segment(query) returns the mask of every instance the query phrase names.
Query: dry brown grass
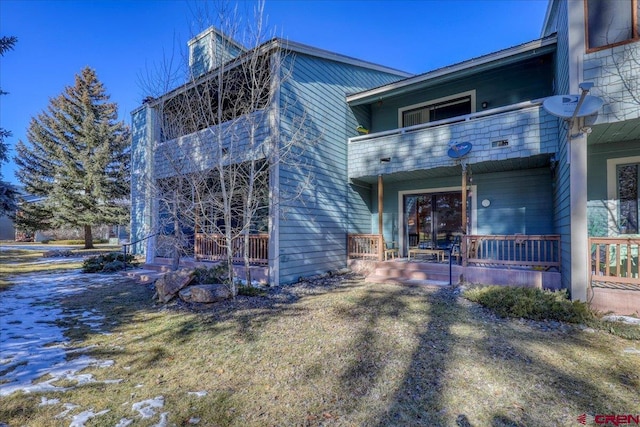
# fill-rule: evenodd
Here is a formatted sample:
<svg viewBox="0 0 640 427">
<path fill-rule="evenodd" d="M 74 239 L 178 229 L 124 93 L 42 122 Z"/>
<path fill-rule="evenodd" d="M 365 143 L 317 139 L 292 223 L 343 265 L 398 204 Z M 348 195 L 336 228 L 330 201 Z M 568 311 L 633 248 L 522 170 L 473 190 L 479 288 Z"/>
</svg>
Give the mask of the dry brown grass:
<svg viewBox="0 0 640 427">
<path fill-rule="evenodd" d="M 91 307 L 106 315 L 105 336 L 79 324 L 69 329 L 69 336 L 79 346 L 94 346 L 88 353 L 97 358 L 115 360 L 114 367 L 88 370 L 99 379 L 124 379 L 120 384 L 89 384 L 64 393 L 46 393 L 46 398 L 61 398 L 60 405 L 39 406 L 41 395 L 12 395 L 1 399 L 0 420 L 12 426 L 40 426 L 69 425 L 69 418 L 55 419 L 67 402 L 81 406 L 71 412 L 110 410 L 86 425 L 113 426 L 122 418 L 136 419 L 136 426 L 156 425 L 160 416 L 140 421 L 130 406 L 135 402 L 164 395 L 165 405 L 159 412 L 169 412 L 169 425 L 187 425 L 190 418 L 200 418 L 199 426 L 335 425 L 342 426 L 422 425 L 427 426 L 524 426 L 575 425 L 579 414 L 636 413 L 640 403 L 640 355 L 623 351 L 639 343 L 567 325 L 549 329 L 542 323 L 499 319 L 480 306 L 461 299 L 452 290 L 365 283 L 357 278 L 347 278 L 326 286 L 298 285 L 271 291 L 267 297 L 240 297 L 235 301 L 195 310 L 179 304 L 161 308 L 151 303 L 152 289 L 118 279 L 110 286 L 94 286 L 87 292 L 63 302 L 67 311 Z M 206 391 L 204 398 L 187 392 Z"/>
</svg>

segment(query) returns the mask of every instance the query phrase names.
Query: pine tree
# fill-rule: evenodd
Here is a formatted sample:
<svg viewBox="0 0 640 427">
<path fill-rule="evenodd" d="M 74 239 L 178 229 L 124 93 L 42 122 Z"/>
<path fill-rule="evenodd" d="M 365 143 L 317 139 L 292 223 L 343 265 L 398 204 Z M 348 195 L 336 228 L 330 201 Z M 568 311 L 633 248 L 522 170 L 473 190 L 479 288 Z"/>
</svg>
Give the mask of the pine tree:
<svg viewBox="0 0 640 427">
<path fill-rule="evenodd" d="M 16 208 L 17 190 L 12 185 L 4 181 L 0 171 L 0 216 L 7 214 L 13 214 Z M 10 131 L 0 127 L 0 164 L 4 163 L 8 161 L 8 147 L 4 139 L 9 137 L 13 134 Z M 4 56 L 5 52 L 12 50 L 18 39 L 14 36 L 4 36 L 0 38 L 0 56 Z M 0 95 L 4 95 L 8 93 L 5 92 L 0 89 Z"/>
<path fill-rule="evenodd" d="M 122 122 L 117 122 L 117 105 L 109 102 L 109 97 L 93 69 L 86 67 L 75 78 L 75 86 L 65 88 L 62 94 L 51 100 L 47 110 L 31 120 L 27 134 L 28 144 L 18 141 L 15 161 L 19 167 L 17 174 L 27 193 L 43 197 L 42 201 L 23 205 L 18 223 L 42 229 L 61 226 L 84 227 L 86 249 L 93 247 L 92 225 L 103 224 L 120 224 L 127 221 L 128 211 L 126 200 L 129 194 L 130 134 L 129 128 Z"/>
</svg>

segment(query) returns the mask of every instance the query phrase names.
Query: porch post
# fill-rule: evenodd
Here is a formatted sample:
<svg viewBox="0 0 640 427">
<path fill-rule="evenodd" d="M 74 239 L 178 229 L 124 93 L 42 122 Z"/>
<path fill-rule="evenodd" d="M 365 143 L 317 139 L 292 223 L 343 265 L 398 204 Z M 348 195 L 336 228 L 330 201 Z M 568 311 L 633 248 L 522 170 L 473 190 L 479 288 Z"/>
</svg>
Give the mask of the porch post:
<svg viewBox="0 0 640 427">
<path fill-rule="evenodd" d="M 383 243 L 383 191 L 383 178 L 381 173 L 378 176 L 378 232 L 380 237 L 378 247 L 378 253 L 379 261 L 383 261 L 383 250 L 384 252 Z"/>
<path fill-rule="evenodd" d="M 571 283 L 571 296 L 572 300 L 586 301 L 589 268 L 589 252 L 587 218 L 587 134 L 581 133 L 577 123 L 570 129 L 568 138 L 570 165 L 570 203 L 571 221 L 570 225 L 571 235 L 571 271 L 570 275 Z"/>
<path fill-rule="evenodd" d="M 467 235 L 468 230 L 467 223 L 467 166 L 463 161 L 461 164 L 462 168 L 462 187 L 461 185 L 462 191 L 462 223 L 463 235 Z"/>
</svg>

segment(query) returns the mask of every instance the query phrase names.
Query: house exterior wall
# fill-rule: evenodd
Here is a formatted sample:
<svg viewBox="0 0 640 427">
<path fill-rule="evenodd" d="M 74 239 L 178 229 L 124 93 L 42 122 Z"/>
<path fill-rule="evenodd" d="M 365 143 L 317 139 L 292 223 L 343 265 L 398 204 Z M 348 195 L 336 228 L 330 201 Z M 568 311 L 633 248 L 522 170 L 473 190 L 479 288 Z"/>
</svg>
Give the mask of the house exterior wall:
<svg viewBox="0 0 640 427">
<path fill-rule="evenodd" d="M 347 190 L 348 216 L 347 221 L 348 233 L 353 234 L 372 234 L 371 212 L 373 212 L 372 199 L 373 190 L 371 184 L 355 181 L 348 183 Z"/>
<path fill-rule="evenodd" d="M 153 196 L 150 185 L 153 172 L 152 166 L 153 152 L 153 109 L 147 105 L 135 110 L 132 115 L 131 184 L 131 242 L 139 241 L 150 234 L 152 229 L 152 204 Z M 143 254 L 148 252 L 145 242 L 139 242 L 131 248 L 134 253 Z"/>
<path fill-rule="evenodd" d="M 588 232 L 590 237 L 610 237 L 619 235 L 619 207 L 616 200 L 609 197 L 608 161 L 623 158 L 640 158 L 640 139 L 622 142 L 598 144 L 588 146 Z"/>
<path fill-rule="evenodd" d="M 398 109 L 404 107 L 442 98 L 469 91 L 475 90 L 475 100 L 474 111 L 482 111 L 482 102 L 487 102 L 490 109 L 553 95 L 553 54 L 548 54 L 543 56 L 526 60 L 497 69 L 486 71 L 478 75 L 474 75 L 413 91 L 404 95 L 386 98 L 380 103 L 375 103 L 370 106 L 372 119 L 371 132 L 380 132 L 400 127 L 398 121 Z"/>
<path fill-rule="evenodd" d="M 555 232 L 561 236 L 562 287 L 570 290 L 571 282 L 571 220 L 570 197 L 570 166 L 568 156 L 567 144 L 568 132 L 561 119 L 556 119 L 556 125 L 558 129 L 558 151 L 556 156 L 557 164 L 557 170 L 554 190 L 554 224 Z M 557 5 L 557 17 L 555 21 L 557 25 L 558 48 L 556 58 L 556 94 L 570 94 L 569 88 L 570 56 L 570 45 L 568 25 L 568 5 L 566 1 L 559 1 Z"/>
<path fill-rule="evenodd" d="M 602 111 L 598 116 L 595 124 L 609 123 L 640 118 L 640 72 L 639 68 L 640 56 L 640 43 L 636 42 L 584 54 L 584 69 L 583 76 L 585 81 L 589 81 L 594 83 L 592 94 L 603 98 L 605 102 Z"/>
<path fill-rule="evenodd" d="M 588 200 L 607 200 L 608 196 L 607 189 L 607 160 L 611 159 L 640 156 L 640 140 L 611 143 L 591 145 L 588 148 Z"/>
<path fill-rule="evenodd" d="M 470 205 L 471 209 L 471 233 L 476 234 L 494 234 L 498 235 L 521 234 L 541 235 L 554 234 L 552 205 L 553 201 L 552 184 L 552 174 L 549 167 L 491 173 L 473 174 L 473 201 Z M 399 242 L 403 240 L 402 199 L 398 194 L 409 194 L 413 191 L 418 192 L 437 192 L 443 189 L 461 189 L 461 179 L 459 175 L 445 176 L 435 178 L 388 182 L 384 184 L 383 233 L 387 241 Z M 373 208 L 369 217 L 370 229 L 377 233 L 378 224 L 377 187 L 373 189 L 371 201 Z M 482 207 L 479 202 L 487 198 L 491 203 L 489 207 Z"/>
<path fill-rule="evenodd" d="M 214 28 L 210 27 L 192 39 L 188 42 L 189 52 L 189 61 L 190 71 L 193 77 L 198 77 L 215 68 L 220 64 L 225 63 L 241 54 L 243 50 L 238 44 L 226 37 Z"/>
<path fill-rule="evenodd" d="M 14 224 L 13 220 L 6 215 L 2 215 L 4 216 L 0 216 L 0 240 L 9 240 L 13 241 L 16 237 Z"/>
<path fill-rule="evenodd" d="M 477 187 L 477 234 L 492 234 L 501 235 L 518 234 L 541 235 L 554 234 L 553 219 L 553 198 L 552 173 L 549 167 L 487 174 L 473 174 L 473 182 Z M 480 201 L 485 199 L 489 200 L 491 204 L 486 208 L 481 206 Z"/>
<path fill-rule="evenodd" d="M 279 183 L 281 195 L 278 239 L 280 283 L 294 282 L 301 276 L 308 276 L 346 267 L 346 234 L 349 228 L 349 206 L 355 206 L 359 211 L 352 214 L 357 218 L 360 214 L 362 203 L 358 204 L 356 190 L 350 189 L 347 178 L 347 138 L 356 135 L 357 120 L 345 102 L 345 95 L 398 80 L 399 76 L 302 54 L 285 58 L 285 68 L 293 70 L 290 79 L 282 84 L 280 91 L 280 139 L 286 141 L 294 133 L 300 130 L 299 119 L 303 116 L 305 137 L 309 141 L 304 150 L 296 150 L 294 165 L 283 160 L 279 173 Z M 300 196 L 292 199 L 287 196 L 298 192 L 300 184 L 305 182 L 310 174 L 312 183 L 303 188 Z M 353 224 L 361 224 L 356 218 Z"/>
</svg>

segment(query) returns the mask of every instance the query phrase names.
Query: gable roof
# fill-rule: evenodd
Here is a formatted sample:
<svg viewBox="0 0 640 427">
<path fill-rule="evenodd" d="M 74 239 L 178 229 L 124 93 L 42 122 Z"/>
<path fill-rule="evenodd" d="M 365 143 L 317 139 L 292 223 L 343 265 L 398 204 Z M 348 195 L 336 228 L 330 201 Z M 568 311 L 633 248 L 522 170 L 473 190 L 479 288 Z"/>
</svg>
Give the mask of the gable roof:
<svg viewBox="0 0 640 427">
<path fill-rule="evenodd" d="M 554 51 L 558 38 L 554 34 L 549 36 L 518 45 L 448 66 L 440 68 L 396 82 L 346 96 L 347 101 L 351 106 L 364 104 L 376 101 L 383 97 L 393 96 L 414 90 L 418 87 L 427 86 L 436 81 L 457 78 L 501 65 L 516 62 L 526 57 L 536 56 Z"/>
<path fill-rule="evenodd" d="M 281 49 L 296 53 L 347 64 L 394 75 L 401 79 L 413 76 L 413 74 L 392 68 L 314 47 L 300 43 L 287 40 L 280 38 L 273 38 L 252 49 L 246 49 L 238 56 L 221 65 L 221 67 L 233 68 L 246 59 L 247 56 L 254 53 L 263 54 L 273 50 Z M 144 108 L 145 104 L 153 105 L 159 102 L 159 100 L 174 96 L 182 91 L 194 86 L 213 75 L 220 67 L 217 67 L 207 72 L 193 80 L 185 83 L 163 94 L 157 98 L 150 97 L 146 97 L 143 101 L 142 105 L 132 111 L 131 114 L 135 114 Z"/>
</svg>

